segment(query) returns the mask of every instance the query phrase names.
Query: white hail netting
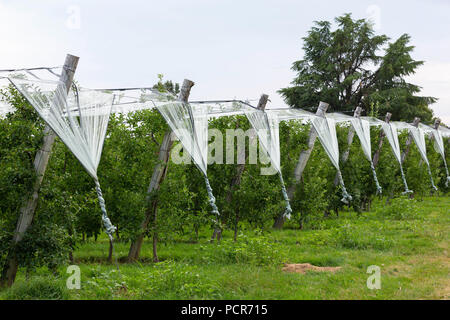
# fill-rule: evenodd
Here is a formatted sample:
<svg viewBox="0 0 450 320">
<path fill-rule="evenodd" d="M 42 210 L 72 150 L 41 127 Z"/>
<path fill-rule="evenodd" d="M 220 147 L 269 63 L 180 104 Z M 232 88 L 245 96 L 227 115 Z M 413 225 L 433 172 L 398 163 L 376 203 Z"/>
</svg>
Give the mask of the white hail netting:
<svg viewBox="0 0 450 320">
<path fill-rule="evenodd" d="M 164 118 L 174 133 L 178 138 L 182 144 L 185 151 L 189 153 L 192 159 L 197 166 L 203 173 L 211 207 L 214 214 L 219 215 L 218 209 L 215 203 L 215 199 L 207 175 L 207 162 L 208 140 L 208 116 L 204 109 L 199 105 L 185 103 L 177 101 L 178 102 L 170 102 L 156 105 L 158 110 Z"/>
<path fill-rule="evenodd" d="M 371 141 L 370 132 L 370 124 L 368 120 L 355 117 L 351 117 L 343 114 L 334 113 L 326 115 L 336 120 L 336 122 L 349 122 L 352 126 L 356 133 L 360 141 L 363 152 L 370 164 L 377 190 L 377 193 L 382 194 L 382 189 L 379 183 L 374 165 L 372 159 Z"/>
<path fill-rule="evenodd" d="M 372 117 L 362 117 L 366 120 L 369 121 L 370 125 L 375 126 L 381 126 L 384 133 L 387 138 L 395 157 L 399 163 L 402 180 L 405 188 L 404 194 L 413 192 L 408 187 L 405 175 L 403 169 L 401 159 L 401 152 L 398 137 L 397 125 L 394 123 L 388 123 Z"/>
<path fill-rule="evenodd" d="M 278 173 L 282 187 L 282 192 L 286 205 L 284 216 L 289 219 L 290 219 L 292 211 L 282 175 L 281 170 L 279 128 L 279 120 L 277 114 L 272 112 L 267 113 L 256 109 L 246 109 L 245 113 L 251 125 L 256 132 L 258 136 L 260 144 L 270 158 L 272 164 L 278 172 Z"/>
<path fill-rule="evenodd" d="M 102 212 L 102 219 L 107 233 L 112 241 L 112 235 L 116 228 L 112 225 L 108 217 L 97 174 L 97 170 L 100 159 L 114 96 L 100 91 L 90 90 L 71 91 L 68 95 L 64 83 L 57 81 L 29 80 L 14 78 L 9 78 L 15 87 L 22 93 L 43 119 L 67 146 L 95 181 L 98 197 Z"/>
<path fill-rule="evenodd" d="M 53 68 L 37 68 L 30 70 L 25 69 L 15 70 L 0 70 L 0 90 L 6 90 L 9 85 L 11 84 L 8 78 L 9 77 L 40 79 L 48 79 L 56 81 L 59 79 L 62 68 L 60 67 Z M 0 118 L 5 116 L 9 113 L 15 111 L 14 107 L 2 99 L 5 97 L 0 97 Z"/>
<path fill-rule="evenodd" d="M 146 89 L 130 89 L 112 90 L 111 92 L 115 94 L 114 104 L 113 105 L 112 113 L 119 113 L 126 114 L 137 111 L 151 109 L 155 108 L 159 104 L 163 104 L 169 101 L 176 100 L 176 97 L 170 93 L 160 92 L 158 90 L 145 88 Z"/>
<path fill-rule="evenodd" d="M 423 131 L 429 135 L 430 139 L 433 139 L 433 142 L 434 148 L 441 156 L 443 160 L 446 172 L 446 182 L 445 184 L 447 188 L 450 182 L 450 177 L 447 165 L 445 154 L 445 150 L 443 138 L 441 131 L 442 126 L 441 128 L 440 126 L 436 131 L 436 129 L 422 124 L 419 124 L 419 126 Z"/>
<path fill-rule="evenodd" d="M 343 194 L 343 198 L 340 200 L 345 203 L 349 203 L 352 199 L 351 195 L 347 192 L 342 176 L 339 165 L 339 149 L 336 131 L 336 124 L 335 120 L 329 117 L 312 117 L 312 123 L 318 135 L 318 137 L 323 147 L 330 159 L 332 163 L 337 169 L 339 181 L 342 188 Z"/>
<path fill-rule="evenodd" d="M 351 195 L 347 192 L 339 166 L 339 150 L 335 126 L 336 124 L 334 119 L 330 117 L 323 117 L 317 116 L 307 111 L 299 109 L 289 109 L 270 109 L 265 112 L 268 114 L 274 114 L 279 121 L 299 120 L 305 122 L 310 121 L 317 133 L 319 140 L 332 163 L 336 168 L 338 172 L 339 182 L 342 188 L 343 194 L 342 202 L 349 203 L 352 199 Z M 278 149 L 279 151 L 279 144 Z"/>
<path fill-rule="evenodd" d="M 408 129 L 416 145 L 423 160 L 427 166 L 428 173 L 430 177 L 431 184 L 433 189 L 437 191 L 437 187 L 435 186 L 430 167 L 430 164 L 428 159 L 427 156 L 426 148 L 425 135 L 424 131 L 420 128 L 412 126 L 413 125 L 409 125 Z"/>
</svg>

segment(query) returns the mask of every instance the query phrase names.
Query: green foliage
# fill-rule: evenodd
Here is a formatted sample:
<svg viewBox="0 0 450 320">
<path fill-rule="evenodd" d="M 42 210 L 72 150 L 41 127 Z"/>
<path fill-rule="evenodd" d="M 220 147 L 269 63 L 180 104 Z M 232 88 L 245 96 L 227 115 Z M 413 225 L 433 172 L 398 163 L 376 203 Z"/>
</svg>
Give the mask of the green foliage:
<svg viewBox="0 0 450 320">
<path fill-rule="evenodd" d="M 355 249 L 368 249 L 370 248 L 380 250 L 386 250 L 392 247 L 393 243 L 390 239 L 373 231 L 366 227 L 362 226 L 356 227 L 350 224 L 344 224 L 338 228 L 334 229 L 331 236 L 336 246 L 344 248 Z"/>
<path fill-rule="evenodd" d="M 235 242 L 230 239 L 223 240 L 218 244 L 213 246 L 209 245 L 199 246 L 197 259 L 205 263 L 232 264 L 236 263 L 239 264 L 264 265 L 278 265 L 286 260 L 285 253 L 283 249 L 278 243 L 274 243 L 262 235 L 249 236 L 241 234 L 239 241 Z"/>
<path fill-rule="evenodd" d="M 26 281 L 20 281 L 16 283 L 9 289 L 0 295 L 1 298 L 9 300 L 67 300 L 69 297 L 69 293 L 64 284 L 50 277 L 34 277 L 33 279 Z"/>
<path fill-rule="evenodd" d="M 420 217 L 420 213 L 417 205 L 417 201 L 413 200 L 404 197 L 400 197 L 391 200 L 389 205 L 381 206 L 376 209 L 375 212 L 378 216 L 391 219 L 403 220 L 412 219 L 416 219 Z"/>
<path fill-rule="evenodd" d="M 392 120 L 403 120 L 412 121 L 414 117 L 420 116 L 423 122 L 432 122 L 432 111 L 427 105 L 436 102 L 436 98 L 417 96 L 420 91 L 419 86 L 406 82 L 406 77 L 414 73 L 417 68 L 424 62 L 412 60 L 411 53 L 414 47 L 409 45 L 410 35 L 404 34 L 392 43 L 388 43 L 389 38 L 385 35 L 375 35 L 373 25 L 367 20 L 362 19 L 354 20 L 349 13 L 335 19 L 337 26 L 335 30 L 331 29 L 331 23 L 327 21 L 316 22 L 304 39 L 304 58 L 293 63 L 292 69 L 297 72 L 297 76 L 292 82 L 292 87 L 281 89 L 281 93 L 289 105 L 314 111 L 320 101 L 325 101 L 331 105 L 330 111 L 351 111 L 357 106 L 362 106 L 367 110 L 371 110 L 370 106 L 377 106 L 377 112 L 380 116 L 384 115 L 387 111 L 392 113 Z M 379 54 L 387 44 L 382 55 Z"/>
<path fill-rule="evenodd" d="M 89 271 L 89 279 L 85 284 L 85 290 L 95 291 L 94 299 L 113 299 L 125 296 L 136 299 L 205 299 L 220 298 L 218 286 L 212 281 L 205 280 L 200 277 L 198 269 L 195 267 L 178 263 L 169 260 L 155 264 L 150 270 L 137 269 L 130 275 L 124 275 L 115 270 L 103 271 L 99 268 L 94 268 Z M 137 292 L 132 288 L 137 286 L 142 289 Z"/>
<path fill-rule="evenodd" d="M 208 243 L 210 229 L 201 230 L 199 243 L 186 242 L 183 237 L 177 236 L 174 242 L 160 247 L 160 257 L 165 260 L 160 263 L 151 263 L 151 247 L 149 242 L 144 243 L 142 255 L 144 259 L 142 263 L 120 264 L 120 272 L 112 265 L 100 263 L 96 258 L 106 252 L 108 244 L 106 237 L 80 244 L 74 253 L 75 259 L 81 270 L 81 290 L 67 290 L 62 287 L 65 299 L 187 299 L 390 299 L 434 299 L 445 298 L 445 282 L 448 278 L 448 269 L 445 264 L 445 248 L 449 241 L 449 197 L 427 197 L 422 201 L 415 202 L 424 219 L 401 220 L 377 215 L 376 211 L 385 205 L 386 198 L 375 200 L 373 204 L 374 212 L 364 213 L 358 216 L 356 212 L 342 212 L 339 217 L 329 217 L 321 221 L 320 228 L 299 230 L 287 229 L 265 233 L 268 243 L 279 245 L 283 252 L 283 258 L 277 262 L 257 265 L 231 259 L 224 263 L 199 258 L 199 253 L 206 251 L 213 253 L 219 245 Z M 30 272 L 26 278 L 21 272 L 16 284 L 26 289 L 35 279 L 50 279 L 53 286 L 63 285 L 68 277 L 65 264 L 58 269 L 60 276 L 52 277 L 43 277 L 48 271 L 44 268 Z M 283 272 L 281 262 L 296 263 L 310 263 L 316 266 L 342 268 L 337 272 L 308 272 L 304 274 Z M 365 284 L 368 276 L 367 267 L 371 265 L 379 265 L 382 271 L 382 290 L 368 290 Z M 126 255 L 128 248 L 125 243 L 116 243 L 116 249 L 119 256 Z M 261 237 L 250 230 L 245 230 L 239 240 Z M 13 299 L 10 289 L 0 289 L 0 299 Z M 225 229 L 224 240 L 231 238 L 230 232 Z M 42 298 L 43 294 L 33 294 L 33 298 Z M 339 234 L 339 242 L 333 239 Z M 205 251 L 198 248 L 204 245 Z"/>
</svg>

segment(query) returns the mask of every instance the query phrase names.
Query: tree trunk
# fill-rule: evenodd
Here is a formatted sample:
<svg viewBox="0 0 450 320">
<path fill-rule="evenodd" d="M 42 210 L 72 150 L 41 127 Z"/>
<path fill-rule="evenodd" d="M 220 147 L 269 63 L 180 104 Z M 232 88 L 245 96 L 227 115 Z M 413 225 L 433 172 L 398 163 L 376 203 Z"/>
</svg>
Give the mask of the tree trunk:
<svg viewBox="0 0 450 320">
<path fill-rule="evenodd" d="M 238 229 L 240 216 L 239 211 L 238 209 L 236 212 L 235 218 L 234 233 L 234 242 L 236 242 L 237 241 Z"/>
<path fill-rule="evenodd" d="M 410 133 L 405 144 L 406 148 L 403 153 L 401 157 L 401 163 L 403 164 L 407 157 L 409 153 L 411 144 L 413 140 L 411 133 Z M 417 128 L 420 122 L 420 118 L 416 117 L 412 125 Z"/>
<path fill-rule="evenodd" d="M 350 150 L 355 134 L 355 130 L 353 126 L 350 126 L 347 138 L 347 148 L 346 150 L 343 154 L 341 159 L 341 163 L 344 164 L 347 162 L 349 156 Z M 354 112 L 354 117 L 356 118 L 360 118 L 362 110 L 362 108 L 361 107 L 357 107 Z M 334 184 L 336 186 L 338 185 L 339 181 L 339 174 L 337 173 L 335 177 Z"/>
<path fill-rule="evenodd" d="M 315 129 L 311 126 L 308 138 L 308 148 L 300 153 L 299 159 L 297 163 L 296 167 L 294 171 L 294 184 L 289 187 L 287 191 L 289 199 L 293 199 L 297 185 L 300 183 L 302 176 L 304 170 L 314 147 L 315 142 L 317 138 L 317 133 Z M 324 102 L 320 102 L 319 106 L 316 112 L 316 115 L 324 117 L 329 106 L 330 105 Z M 276 219 L 274 223 L 273 228 L 280 229 L 283 227 L 285 220 L 283 213 L 281 213 Z"/>
<path fill-rule="evenodd" d="M 46 124 L 44 131 L 44 139 L 42 147 L 36 154 L 34 162 L 36 177 L 30 197 L 25 199 L 24 203 L 20 210 L 20 214 L 17 223 L 16 229 L 12 241 L 12 250 L 14 251 L 15 245 L 22 240 L 26 232 L 31 225 L 33 221 L 39 197 L 39 192 L 49 159 L 50 155 L 56 136 L 54 132 Z M 9 259 L 2 271 L 0 282 L 0 286 L 10 286 L 14 283 L 18 267 L 18 261 L 13 252 L 8 253 Z M 79 58 L 68 54 L 66 57 L 60 78 L 60 81 L 64 83 L 68 92 L 72 84 L 73 77 L 78 63 Z"/>
<path fill-rule="evenodd" d="M 152 202 L 148 207 L 145 214 L 146 215 L 141 225 L 141 233 L 134 242 L 131 243 L 127 260 L 130 262 L 137 261 L 139 258 L 141 248 L 145 237 L 145 233 L 147 232 L 149 223 L 152 218 L 156 220 L 158 199 L 157 195 L 160 185 L 164 179 L 167 170 L 168 162 L 170 158 L 170 151 L 173 143 L 172 138 L 172 131 L 169 129 L 165 134 L 159 150 L 158 163 L 155 167 L 153 173 L 149 187 L 147 191 L 147 199 Z M 179 96 L 179 101 L 187 102 L 189 97 L 190 91 L 195 82 L 185 79 L 182 86 Z M 154 257 L 157 257 L 156 248 L 157 239 L 153 238 L 154 253 Z"/>
<path fill-rule="evenodd" d="M 107 258 L 108 263 L 112 264 L 113 262 L 113 240 L 109 239 L 109 247 L 108 260 Z"/>
<path fill-rule="evenodd" d="M 379 160 L 382 147 L 385 135 L 383 131 L 384 130 L 380 130 L 380 135 L 379 139 L 378 148 L 373 158 L 373 163 L 375 169 L 377 165 Z M 386 113 L 385 120 L 386 123 L 389 123 L 392 115 L 390 112 Z"/>
</svg>

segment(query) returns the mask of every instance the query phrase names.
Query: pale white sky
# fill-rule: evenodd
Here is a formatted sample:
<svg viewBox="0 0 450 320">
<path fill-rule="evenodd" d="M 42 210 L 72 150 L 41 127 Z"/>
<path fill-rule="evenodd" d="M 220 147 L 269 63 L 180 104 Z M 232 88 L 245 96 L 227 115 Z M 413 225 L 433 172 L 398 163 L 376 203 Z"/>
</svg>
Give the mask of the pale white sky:
<svg viewBox="0 0 450 320">
<path fill-rule="evenodd" d="M 404 33 L 412 35 L 412 44 L 416 46 L 413 57 L 427 62 L 408 80 L 423 87 L 422 95 L 432 95 L 440 99 L 432 108 L 445 123 L 450 124 L 450 0 L 372 0 L 345 0 L 337 1 L 325 0 L 305 1 L 283 0 L 274 1 L 256 0 L 238 1 L 206 0 L 122 1 L 112 0 L 80 1 L 50 0 L 31 1 L 19 0 L 0 0 L 0 69 L 6 68 L 61 65 L 67 52 L 81 57 L 76 76 L 77 80 L 85 87 L 110 87 L 149 86 L 156 82 L 158 73 L 163 73 L 165 78 L 180 82 L 186 77 L 196 82 L 191 95 L 191 99 L 257 99 L 261 93 L 269 94 L 273 107 L 280 107 L 286 105 L 276 91 L 289 85 L 295 74 L 290 69 L 292 62 L 302 57 L 302 38 L 316 20 L 330 20 L 339 15 L 350 12 L 357 18 L 371 17 L 376 24 L 377 31 L 394 39 Z"/>
</svg>

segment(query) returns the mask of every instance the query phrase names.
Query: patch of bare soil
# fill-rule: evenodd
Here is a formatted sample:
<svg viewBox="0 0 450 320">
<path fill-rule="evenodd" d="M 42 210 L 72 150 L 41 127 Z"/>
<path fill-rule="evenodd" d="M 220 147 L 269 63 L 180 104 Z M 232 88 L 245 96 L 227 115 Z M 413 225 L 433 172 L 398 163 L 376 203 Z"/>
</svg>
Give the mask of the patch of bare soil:
<svg viewBox="0 0 450 320">
<path fill-rule="evenodd" d="M 340 270 L 342 268 L 340 267 L 321 267 L 312 265 L 308 263 L 303 263 L 301 264 L 284 264 L 284 266 L 282 270 L 286 272 L 292 272 L 304 274 L 308 271 L 321 272 L 329 272 L 334 273 Z"/>
</svg>

